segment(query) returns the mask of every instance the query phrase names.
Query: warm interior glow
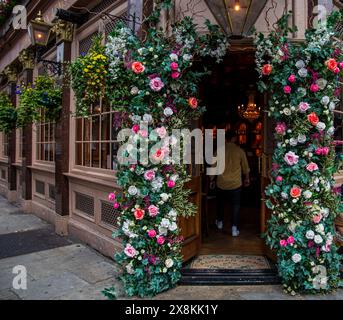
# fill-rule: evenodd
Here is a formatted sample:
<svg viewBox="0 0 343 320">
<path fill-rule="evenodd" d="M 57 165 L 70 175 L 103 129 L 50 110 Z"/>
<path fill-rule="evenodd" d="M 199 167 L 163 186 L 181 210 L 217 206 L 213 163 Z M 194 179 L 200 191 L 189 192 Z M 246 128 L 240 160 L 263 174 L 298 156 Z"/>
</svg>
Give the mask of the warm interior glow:
<svg viewBox="0 0 343 320">
<path fill-rule="evenodd" d="M 40 33 L 37 34 L 38 39 L 42 39 L 43 37 L 44 36 Z"/>
<path fill-rule="evenodd" d="M 235 11 L 240 11 L 240 7 L 241 8 L 239 4 L 236 4 L 234 8 Z"/>
</svg>

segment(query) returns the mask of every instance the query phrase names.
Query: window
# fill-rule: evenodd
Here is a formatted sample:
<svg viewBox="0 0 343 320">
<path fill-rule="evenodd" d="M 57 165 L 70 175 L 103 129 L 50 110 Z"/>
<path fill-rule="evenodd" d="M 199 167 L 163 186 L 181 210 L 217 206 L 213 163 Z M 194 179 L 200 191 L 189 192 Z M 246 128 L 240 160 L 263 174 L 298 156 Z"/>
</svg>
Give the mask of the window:
<svg viewBox="0 0 343 320">
<path fill-rule="evenodd" d="M 8 157 L 9 151 L 9 142 L 8 135 L 3 133 L 1 133 L 1 156 L 4 157 Z"/>
<path fill-rule="evenodd" d="M 22 128 L 20 128 L 16 130 L 16 161 L 20 161 L 22 160 L 23 152 L 23 146 L 22 142 L 23 136 L 23 132 Z"/>
<path fill-rule="evenodd" d="M 90 118 L 76 118 L 76 158 L 75 156 L 76 165 L 95 168 L 112 170 L 116 170 L 116 153 L 118 146 L 116 140 L 116 131 L 113 125 L 115 114 L 111 109 L 110 105 L 104 101 L 101 101 L 98 105 L 93 108 Z"/>
<path fill-rule="evenodd" d="M 55 123 L 42 121 L 42 122 L 36 124 L 36 161 L 55 162 Z"/>
</svg>

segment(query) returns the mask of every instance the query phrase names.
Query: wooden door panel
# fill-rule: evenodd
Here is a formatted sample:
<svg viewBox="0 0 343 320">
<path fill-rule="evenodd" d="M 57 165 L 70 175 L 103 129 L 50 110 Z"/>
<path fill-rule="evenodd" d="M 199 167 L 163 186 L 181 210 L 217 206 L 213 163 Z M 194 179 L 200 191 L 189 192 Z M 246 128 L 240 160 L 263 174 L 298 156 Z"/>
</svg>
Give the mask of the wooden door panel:
<svg viewBox="0 0 343 320">
<path fill-rule="evenodd" d="M 181 234 L 184 238 L 183 251 L 182 249 L 183 259 L 184 262 L 198 255 L 200 250 L 201 242 L 201 177 L 200 176 L 196 177 L 193 177 L 191 181 L 184 186 L 192 191 L 190 198 L 190 202 L 194 203 L 197 207 L 197 211 L 196 215 L 192 217 L 186 218 L 181 217 L 179 220 L 179 225 L 181 230 Z"/>
</svg>

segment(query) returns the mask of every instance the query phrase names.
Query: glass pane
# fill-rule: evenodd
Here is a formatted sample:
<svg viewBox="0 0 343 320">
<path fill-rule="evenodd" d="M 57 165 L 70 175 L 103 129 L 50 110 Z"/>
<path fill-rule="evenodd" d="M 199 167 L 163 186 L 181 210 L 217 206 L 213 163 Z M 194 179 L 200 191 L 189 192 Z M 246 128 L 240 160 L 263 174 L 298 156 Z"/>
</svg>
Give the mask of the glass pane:
<svg viewBox="0 0 343 320">
<path fill-rule="evenodd" d="M 42 141 L 41 138 L 41 125 L 37 125 L 36 137 L 37 143 Z"/>
<path fill-rule="evenodd" d="M 90 136 L 90 120 L 88 119 L 84 119 L 84 139 L 82 140 L 86 141 L 90 141 L 91 137 Z"/>
<path fill-rule="evenodd" d="M 44 140 L 45 138 L 44 142 L 48 142 L 49 140 L 49 134 L 50 136 L 49 128 L 49 124 L 45 124 L 44 127 L 45 132 L 44 135 Z"/>
<path fill-rule="evenodd" d="M 98 168 L 100 167 L 100 156 L 99 147 L 99 143 L 91 143 L 92 153 L 92 165 L 90 166 Z"/>
<path fill-rule="evenodd" d="M 116 170 L 118 169 L 118 165 L 117 154 L 118 153 L 119 145 L 118 143 L 113 143 L 111 144 L 112 152 L 112 170 Z"/>
<path fill-rule="evenodd" d="M 108 141 L 110 138 L 110 114 L 106 114 L 102 116 L 102 133 L 101 140 L 104 141 Z"/>
<path fill-rule="evenodd" d="M 82 144 L 80 143 L 76 143 L 76 148 L 75 161 L 76 165 L 82 166 L 83 165 L 82 160 Z"/>
<path fill-rule="evenodd" d="M 101 163 L 102 161 L 101 168 L 103 169 L 107 169 L 111 170 L 111 161 L 110 144 L 108 143 L 102 143 L 101 146 Z"/>
<path fill-rule="evenodd" d="M 82 124 L 83 120 L 82 118 L 78 118 L 77 120 L 76 118 L 76 141 L 82 141 Z"/>
<path fill-rule="evenodd" d="M 84 163 L 83 165 L 87 167 L 90 167 L 90 143 L 84 143 L 84 151 L 83 149 L 84 156 L 83 154 Z"/>
<path fill-rule="evenodd" d="M 99 141 L 100 139 L 100 117 L 98 116 L 96 116 L 92 118 L 92 141 Z"/>
</svg>

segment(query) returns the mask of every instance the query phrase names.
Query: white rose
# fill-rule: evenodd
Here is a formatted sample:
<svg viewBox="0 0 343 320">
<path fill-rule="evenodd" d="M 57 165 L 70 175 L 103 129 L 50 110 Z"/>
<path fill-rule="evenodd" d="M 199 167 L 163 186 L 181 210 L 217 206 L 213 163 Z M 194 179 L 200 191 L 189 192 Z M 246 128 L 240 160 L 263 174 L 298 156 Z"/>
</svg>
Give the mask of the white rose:
<svg viewBox="0 0 343 320">
<path fill-rule="evenodd" d="M 133 95 L 137 95 L 139 91 L 140 90 L 136 87 L 132 87 L 131 90 L 131 94 Z"/>
<path fill-rule="evenodd" d="M 330 101 L 330 98 L 328 96 L 324 96 L 321 100 L 321 103 L 324 105 L 328 105 Z"/>
<path fill-rule="evenodd" d="M 306 238 L 311 240 L 314 239 L 315 234 L 314 231 L 310 230 L 306 232 Z"/>
<path fill-rule="evenodd" d="M 319 131 L 321 131 L 325 130 L 326 126 L 325 123 L 321 122 L 318 122 L 317 126 L 316 126 Z"/>
<path fill-rule="evenodd" d="M 307 139 L 306 136 L 306 135 L 301 134 L 299 135 L 298 136 L 298 142 L 301 143 L 305 143 Z"/>
<path fill-rule="evenodd" d="M 190 61 L 192 59 L 192 55 L 188 54 L 184 54 L 183 56 L 183 60 L 188 61 Z"/>
<path fill-rule="evenodd" d="M 174 112 L 173 111 L 170 107 L 168 107 L 164 109 L 164 114 L 167 118 L 168 117 L 172 116 Z"/>
<path fill-rule="evenodd" d="M 174 263 L 172 259 L 168 258 L 165 262 L 165 266 L 169 269 L 170 268 L 174 265 Z"/>
<path fill-rule="evenodd" d="M 330 127 L 327 131 L 327 132 L 329 135 L 333 135 L 335 131 L 335 128 L 334 127 Z"/>
<path fill-rule="evenodd" d="M 290 116 L 292 112 L 291 111 L 289 108 L 284 108 L 283 111 L 284 114 L 288 116 Z"/>
<path fill-rule="evenodd" d="M 128 264 L 126 267 L 126 269 L 129 274 L 134 274 L 135 272 L 133 268 L 132 264 Z"/>
<path fill-rule="evenodd" d="M 283 199 L 288 199 L 288 194 L 284 192 L 282 192 L 281 195 Z"/>
<path fill-rule="evenodd" d="M 331 111 L 335 110 L 336 106 L 337 105 L 333 102 L 330 102 L 329 106 L 329 110 Z"/>
<path fill-rule="evenodd" d="M 302 258 L 300 254 L 294 254 L 292 257 L 293 262 L 296 263 L 300 262 Z"/>
<path fill-rule="evenodd" d="M 168 228 L 165 228 L 160 226 L 159 229 L 159 234 L 165 236 L 168 234 Z"/>
<path fill-rule="evenodd" d="M 312 192 L 308 190 L 306 190 L 303 194 L 305 198 L 306 199 L 310 199 L 312 196 Z"/>
<path fill-rule="evenodd" d="M 296 146 L 298 144 L 298 140 L 294 138 L 291 138 L 290 141 L 290 145 L 292 146 Z"/>
<path fill-rule="evenodd" d="M 133 196 L 137 195 L 138 191 L 138 189 L 134 186 L 130 186 L 128 190 L 128 193 Z"/>
<path fill-rule="evenodd" d="M 315 235 L 314 240 L 315 243 L 317 244 L 321 244 L 323 241 L 323 237 L 322 239 L 321 235 Z"/>
<path fill-rule="evenodd" d="M 178 55 L 174 53 L 173 52 L 170 56 L 170 59 L 173 61 L 178 61 Z"/>
<path fill-rule="evenodd" d="M 325 234 L 324 229 L 324 228 L 323 224 L 318 224 L 315 229 L 316 231 L 317 232 L 323 235 Z"/>
<path fill-rule="evenodd" d="M 321 90 L 325 89 L 325 88 L 327 84 L 327 80 L 326 80 L 322 78 L 321 78 L 317 80 L 316 83 L 318 85 L 320 89 Z"/>
<path fill-rule="evenodd" d="M 305 67 L 305 62 L 302 60 L 298 60 L 296 63 L 296 67 L 299 69 L 301 69 Z"/>
<path fill-rule="evenodd" d="M 307 77 L 308 73 L 307 69 L 305 68 L 301 68 L 298 72 L 299 76 L 305 78 L 303 77 Z"/>
<path fill-rule="evenodd" d="M 163 201 L 166 202 L 169 198 L 168 194 L 164 193 L 163 192 L 160 196 Z"/>
<path fill-rule="evenodd" d="M 171 224 L 169 219 L 163 218 L 160 224 L 161 227 L 169 229 L 167 228 L 169 228 Z"/>
<path fill-rule="evenodd" d="M 149 114 L 144 114 L 143 119 L 144 122 L 151 123 L 153 119 L 151 115 Z"/>
<path fill-rule="evenodd" d="M 172 232 L 176 231 L 178 227 L 176 223 L 174 222 L 173 221 L 169 228 L 170 231 Z"/>
</svg>

